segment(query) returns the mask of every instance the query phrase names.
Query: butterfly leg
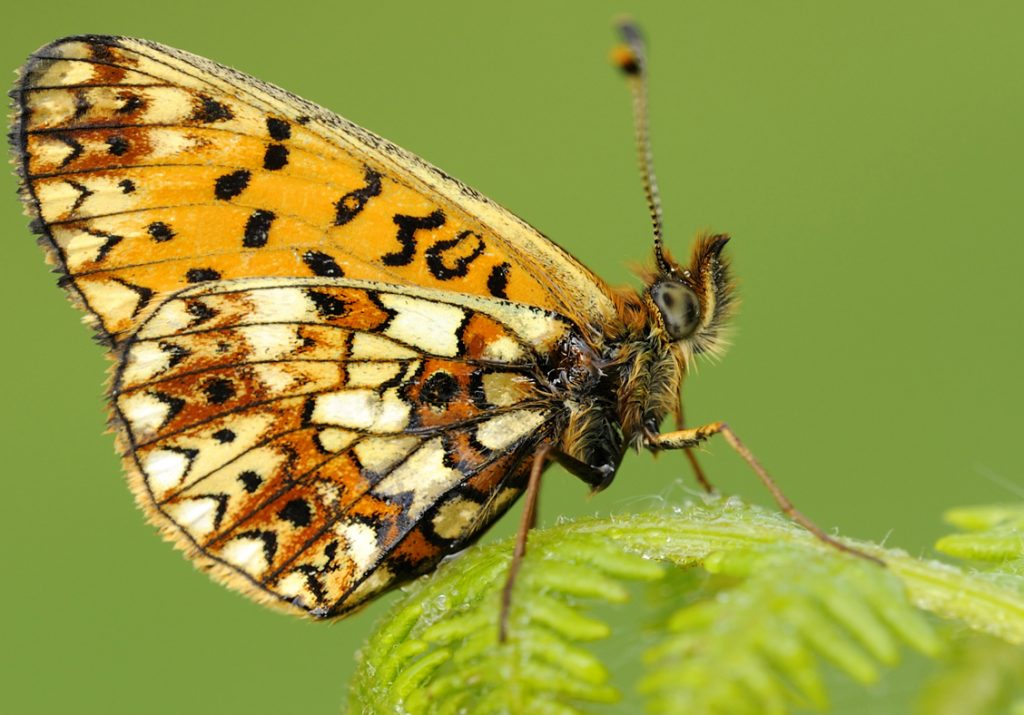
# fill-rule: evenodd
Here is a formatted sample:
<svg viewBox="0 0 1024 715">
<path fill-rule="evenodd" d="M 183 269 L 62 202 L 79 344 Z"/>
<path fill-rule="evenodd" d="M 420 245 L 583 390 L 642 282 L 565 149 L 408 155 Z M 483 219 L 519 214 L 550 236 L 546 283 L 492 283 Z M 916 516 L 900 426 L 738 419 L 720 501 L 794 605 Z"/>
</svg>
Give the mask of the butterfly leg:
<svg viewBox="0 0 1024 715">
<path fill-rule="evenodd" d="M 502 593 L 499 626 L 499 642 L 503 643 L 507 641 L 508 629 L 508 621 L 514 584 L 526 551 L 528 533 L 536 523 L 537 503 L 541 477 L 553 447 L 544 443 L 534 455 L 525 497 L 525 502 L 510 565 Z"/>
<path fill-rule="evenodd" d="M 525 555 L 529 531 L 536 525 L 539 495 L 540 479 L 547 462 L 554 461 L 590 486 L 594 493 L 602 490 L 610 484 L 615 473 L 615 466 L 610 464 L 595 467 L 579 460 L 550 445 L 542 445 L 534 455 L 525 497 L 525 502 L 511 562 L 502 593 L 499 632 L 499 642 L 507 641 L 507 628 L 514 584 Z"/>
<path fill-rule="evenodd" d="M 553 447 L 549 452 L 549 458 L 556 462 L 570 473 L 591 487 L 592 493 L 600 492 L 610 484 L 616 472 L 616 466 L 612 464 L 606 464 L 596 467 L 586 463 Z"/>
<path fill-rule="evenodd" d="M 791 519 L 809 531 L 820 540 L 840 550 L 869 560 L 884 565 L 883 561 L 876 557 L 846 545 L 826 533 L 810 519 L 797 509 L 781 490 L 774 480 L 730 427 L 724 422 L 715 422 L 696 428 L 684 429 L 658 435 L 652 442 L 650 446 L 655 449 L 687 449 L 704 441 L 714 434 L 721 434 L 726 441 L 748 464 L 771 494 L 782 511 Z"/>
<path fill-rule="evenodd" d="M 692 470 L 697 481 L 707 494 L 716 494 L 715 489 L 706 476 L 698 460 L 694 447 L 685 447 L 684 453 L 691 466 Z M 680 431 L 684 429 L 684 412 L 682 400 L 680 399 L 675 410 L 676 431 Z"/>
</svg>

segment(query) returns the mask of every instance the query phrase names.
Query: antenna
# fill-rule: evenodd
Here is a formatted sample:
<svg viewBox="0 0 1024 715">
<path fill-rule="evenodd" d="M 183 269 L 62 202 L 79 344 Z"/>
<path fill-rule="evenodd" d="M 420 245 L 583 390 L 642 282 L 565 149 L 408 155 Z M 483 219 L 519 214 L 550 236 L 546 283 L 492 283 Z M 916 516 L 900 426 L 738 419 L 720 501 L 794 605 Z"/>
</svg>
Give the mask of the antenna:
<svg viewBox="0 0 1024 715">
<path fill-rule="evenodd" d="M 645 46 L 639 27 L 629 19 L 618 21 L 618 28 L 623 42 L 612 50 L 612 60 L 626 76 L 632 95 L 633 103 L 635 138 L 642 183 L 646 198 L 653 230 L 655 255 L 659 270 L 671 274 L 673 270 L 664 256 L 662 235 L 663 231 L 662 210 L 653 163 L 648 126 L 647 77 L 647 66 Z"/>
</svg>

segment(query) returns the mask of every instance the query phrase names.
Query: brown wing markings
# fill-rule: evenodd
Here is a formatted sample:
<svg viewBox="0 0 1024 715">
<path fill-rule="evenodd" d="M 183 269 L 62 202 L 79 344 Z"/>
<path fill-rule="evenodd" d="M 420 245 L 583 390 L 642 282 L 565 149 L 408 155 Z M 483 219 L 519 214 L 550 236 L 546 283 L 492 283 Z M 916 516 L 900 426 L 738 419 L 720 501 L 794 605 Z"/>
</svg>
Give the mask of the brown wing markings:
<svg viewBox="0 0 1024 715">
<path fill-rule="evenodd" d="M 237 287 L 228 282 L 228 288 L 214 287 L 199 293 L 186 289 L 166 300 L 162 305 L 167 305 L 177 300 L 209 299 L 221 296 L 246 295 L 254 292 L 298 288 L 308 291 L 318 286 L 325 286 L 343 299 L 363 297 L 380 311 L 380 316 L 371 316 L 372 323 L 345 324 L 345 315 L 340 318 L 342 324 L 325 322 L 250 320 L 248 313 L 243 313 L 241 322 L 207 325 L 198 329 L 182 329 L 154 335 L 147 333 L 149 320 L 141 326 L 132 343 L 158 340 L 260 325 L 291 325 L 374 333 L 385 332 L 395 312 L 381 303 L 378 295 L 383 294 L 409 295 L 402 287 L 376 283 L 373 287 L 361 287 L 355 281 L 330 283 L 306 283 L 281 281 L 268 285 L 248 285 Z M 460 349 L 458 355 L 438 356 L 448 359 L 458 359 L 469 364 L 492 365 L 522 364 L 534 350 L 518 334 L 509 330 L 495 318 L 436 296 L 432 302 L 458 308 L 465 316 L 456 331 Z M 508 339 L 516 344 L 523 357 L 513 362 L 486 359 L 481 355 L 496 338 Z M 388 335 L 389 340 L 416 353 L 423 353 L 422 349 L 398 336 Z M 556 322 L 564 320 L 547 312 L 547 317 Z"/>
<path fill-rule="evenodd" d="M 44 85 L 34 85 L 30 87 L 15 87 L 11 93 L 26 93 L 59 90 L 83 90 L 105 88 L 129 88 L 176 87 L 173 83 L 159 82 L 153 83 L 118 83 L 96 84 L 66 84 Z M 65 58 L 46 57 L 47 60 L 88 62 L 87 60 L 73 60 Z"/>
<path fill-rule="evenodd" d="M 336 331 L 352 335 L 360 331 L 354 331 L 343 326 L 327 325 L 317 322 L 270 321 L 258 323 L 252 323 L 229 327 L 219 327 L 205 328 L 155 335 L 137 343 L 146 342 L 153 342 L 186 336 L 192 336 L 218 332 L 228 332 L 238 327 L 270 326 L 283 325 L 302 327 L 320 328 L 326 331 Z M 520 363 L 513 363 L 456 355 L 442 358 L 450 362 L 485 368 L 496 368 L 506 371 L 514 371 L 529 376 L 531 365 Z M 306 358 L 277 361 L 278 360 L 250 360 L 242 362 L 225 364 L 225 366 L 282 362 L 338 362 L 338 357 L 317 359 Z M 158 378 L 145 382 L 133 383 L 132 389 L 144 387 L 159 383 L 169 378 Z M 386 362 L 410 363 L 423 358 L 388 358 Z M 206 368 L 201 368 L 183 374 L 200 373 Z M 351 362 L 375 362 L 371 360 L 359 359 Z M 398 340 L 392 339 L 396 344 L 405 345 Z"/>
<path fill-rule="evenodd" d="M 357 514 L 361 501 L 371 498 L 379 503 L 380 498 L 368 493 L 343 513 L 339 515 L 328 525 L 294 552 L 293 557 L 281 565 L 274 571 L 260 579 L 265 584 L 271 584 L 279 580 L 321 538 L 343 521 L 357 521 L 370 525 L 378 535 L 376 556 L 371 563 L 366 566 L 360 576 L 344 585 L 341 595 L 329 606 L 320 606 L 321 612 L 313 614 L 320 616 L 338 616 L 337 607 L 377 571 L 410 532 L 414 530 L 418 522 L 401 519 L 405 512 L 405 507 L 399 502 L 391 512 L 391 519 L 383 520 L 375 517 L 379 509 L 371 508 L 360 518 Z M 433 561 L 421 564 L 421 570 L 430 566 L 444 555 L 439 549 Z M 411 573 L 395 573 L 391 580 L 415 575 Z M 499 462 L 503 454 L 494 457 L 491 463 Z M 470 478 L 473 474 L 464 474 L 462 480 Z M 458 489 L 457 484 L 451 489 Z"/>
<path fill-rule="evenodd" d="M 410 534 L 417 531 L 428 539 L 422 525 L 431 523 L 433 514 L 451 493 L 461 490 L 464 484 L 475 476 L 494 471 L 506 475 L 506 480 L 513 480 L 517 477 L 521 477 L 524 470 L 524 458 L 544 436 L 543 428 L 539 428 L 530 438 L 525 438 L 508 452 L 497 454 L 483 466 L 466 476 L 463 481 L 441 496 L 419 521 L 406 524 L 388 544 L 381 545 L 378 558 L 364 570 L 361 576 L 347 585 L 342 595 L 331 604 L 320 611 L 311 613 L 319 617 L 333 617 L 341 615 L 361 605 L 374 593 L 385 589 L 395 581 L 409 578 L 425 571 L 434 566 L 444 555 L 470 543 L 481 534 L 481 530 L 499 516 L 504 509 L 483 517 L 476 529 L 459 540 L 433 544 L 433 556 L 418 562 L 392 564 L 392 557 Z M 345 603 L 357 592 L 359 588 L 383 568 L 391 565 L 404 566 L 404 570 L 387 568 L 392 577 L 372 591 L 361 594 L 352 603 Z M 553 414 L 544 426 L 549 427 L 556 420 Z M 510 500 L 502 506 L 507 509 L 514 500 Z M 283 568 L 274 576 L 280 578 Z"/>
<path fill-rule="evenodd" d="M 72 158 L 65 156 L 54 170 L 33 170 L 26 174 L 29 179 L 36 180 L 57 176 L 80 175 L 132 169 L 183 166 L 197 166 L 196 162 L 159 161 L 159 154 L 146 161 L 153 153 L 153 141 L 175 137 L 190 141 L 199 154 L 211 155 L 201 165 L 228 168 L 257 168 L 248 163 L 228 162 L 232 155 L 264 155 L 266 146 L 284 146 L 267 140 L 264 136 L 230 128 L 157 122 L 153 123 L 134 122 L 123 124 L 106 124 L 50 127 L 28 130 L 27 150 L 33 165 L 48 163 L 41 155 L 46 147 L 44 142 L 53 139 L 64 142 L 74 141 L 79 144 L 79 153 Z M 333 182 L 323 165 L 327 163 L 338 164 L 335 157 L 322 158 L 321 153 L 299 147 L 289 147 L 288 163 L 277 171 L 287 168 L 288 175 L 309 180 L 343 192 L 347 187 Z M 123 147 L 119 153 L 110 152 L 110 139 L 130 140 L 132 147 Z M 72 161 L 80 163 L 91 159 L 93 164 L 86 163 L 79 168 L 68 168 Z M 218 141 L 232 136 L 240 140 L 229 144 Z M 391 177 L 371 169 L 378 179 L 385 178 L 394 181 Z M 359 163 L 357 157 L 346 155 L 353 165 Z M 360 187 L 368 192 L 374 185 Z M 378 195 L 369 192 L 367 198 Z M 84 142 L 90 146 L 88 152 Z"/>
<path fill-rule="evenodd" d="M 214 369 L 236 369 L 250 365 L 272 365 L 314 363 L 338 364 L 339 360 L 335 358 L 292 358 L 285 359 L 249 360 L 219 364 L 216 368 L 204 367 L 186 371 L 167 377 L 162 377 L 143 382 L 133 384 L 130 391 L 135 391 L 153 387 L 180 377 L 186 377 L 207 373 Z M 407 364 L 415 361 L 411 359 L 397 359 L 389 362 Z M 517 369 L 522 372 L 523 368 L 515 368 L 509 365 L 509 370 Z"/>
<path fill-rule="evenodd" d="M 231 525 L 218 530 L 217 534 L 204 542 L 202 548 L 208 557 L 219 560 L 209 552 L 218 545 L 224 545 L 254 533 L 272 533 L 279 536 L 280 532 L 267 528 L 262 528 L 258 519 L 261 514 L 275 513 L 276 503 L 286 498 L 290 498 L 297 487 L 308 487 L 308 477 L 321 471 L 330 460 L 325 460 L 301 474 L 292 476 L 277 491 L 262 499 L 245 514 L 236 516 Z M 363 472 L 362 491 L 346 494 L 345 505 L 325 522 L 321 528 L 292 551 L 292 556 L 276 566 L 273 571 L 263 576 L 258 580 L 265 585 L 275 580 L 336 524 L 358 508 L 361 502 L 371 497 L 380 498 L 371 494 L 376 485 L 408 461 L 427 440 L 420 440 L 415 446 L 410 448 L 402 460 L 390 466 L 387 472 L 375 475 Z M 488 455 L 482 463 L 475 468 L 462 473 L 462 483 L 502 460 L 508 453 L 502 452 Z M 400 523 L 403 512 L 400 505 L 394 513 L 397 532 L 391 542 L 397 546 L 405 534 L 417 526 L 417 520 Z M 441 431 L 442 435 L 450 435 L 455 431 L 468 429 L 465 424 L 454 424 Z M 522 443 L 534 442 L 543 436 L 540 429 L 528 437 L 521 439 Z M 353 445 L 333 458 L 345 456 L 354 449 Z M 349 593 L 361 583 L 361 579 L 347 588 Z M 379 560 L 385 558 L 390 550 L 386 545 Z M 268 568 L 274 564 L 274 558 L 267 557 Z M 365 575 L 369 575 L 376 567 L 372 565 Z M 276 547 L 281 547 L 281 540 L 276 538 Z M 552 412 L 548 424 L 556 419 Z M 517 452 L 521 445 L 516 445 Z M 317 513 L 324 511 L 317 508 Z M 279 552 L 275 549 L 274 557 Z M 443 494 L 438 501 L 443 500 Z"/>
</svg>

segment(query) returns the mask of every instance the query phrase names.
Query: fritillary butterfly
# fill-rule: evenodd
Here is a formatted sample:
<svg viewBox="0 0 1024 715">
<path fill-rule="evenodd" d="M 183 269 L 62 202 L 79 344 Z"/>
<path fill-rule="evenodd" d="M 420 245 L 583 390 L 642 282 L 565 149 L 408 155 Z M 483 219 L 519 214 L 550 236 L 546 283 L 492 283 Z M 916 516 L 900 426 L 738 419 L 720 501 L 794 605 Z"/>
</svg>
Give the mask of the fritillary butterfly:
<svg viewBox="0 0 1024 715">
<path fill-rule="evenodd" d="M 640 143 L 655 231 L 655 266 L 641 291 L 614 290 L 534 228 L 424 161 L 312 103 L 214 62 L 145 40 L 105 36 L 69 36 L 32 54 L 13 93 L 16 104 L 12 140 L 24 199 L 61 283 L 116 360 L 108 399 L 130 485 L 149 519 L 212 576 L 261 602 L 317 617 L 340 617 L 475 540 L 538 476 L 552 458 L 598 490 L 609 484 L 627 447 L 687 448 L 718 431 L 742 449 L 723 423 L 658 435 L 663 416 L 680 413 L 680 386 L 693 354 L 718 350 L 733 298 L 722 235 L 700 236 L 687 263 L 678 265 L 660 246 L 660 212 L 646 145 L 642 44 L 628 25 L 618 61 L 634 88 Z"/>
</svg>

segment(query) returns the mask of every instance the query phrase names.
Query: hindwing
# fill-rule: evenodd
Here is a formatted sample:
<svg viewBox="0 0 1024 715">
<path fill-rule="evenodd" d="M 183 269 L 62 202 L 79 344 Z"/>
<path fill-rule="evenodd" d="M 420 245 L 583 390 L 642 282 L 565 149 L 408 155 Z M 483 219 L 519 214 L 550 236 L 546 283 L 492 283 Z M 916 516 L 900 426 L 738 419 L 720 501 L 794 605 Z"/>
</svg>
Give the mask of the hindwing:
<svg viewBox="0 0 1024 715">
<path fill-rule="evenodd" d="M 445 555 L 468 544 L 520 494 L 534 447 L 562 424 L 564 406 L 552 400 L 538 369 L 538 351 L 550 351 L 571 332 L 571 324 L 554 314 L 509 302 L 343 279 L 276 279 L 210 282 L 181 291 L 160 304 L 123 345 L 121 364 L 111 387 L 111 399 L 131 481 L 141 505 L 188 554 L 231 585 L 263 601 L 320 616 L 339 616 L 397 581 L 429 569 Z"/>
</svg>

